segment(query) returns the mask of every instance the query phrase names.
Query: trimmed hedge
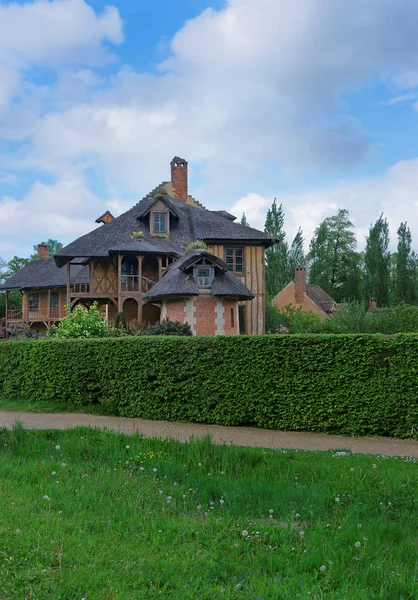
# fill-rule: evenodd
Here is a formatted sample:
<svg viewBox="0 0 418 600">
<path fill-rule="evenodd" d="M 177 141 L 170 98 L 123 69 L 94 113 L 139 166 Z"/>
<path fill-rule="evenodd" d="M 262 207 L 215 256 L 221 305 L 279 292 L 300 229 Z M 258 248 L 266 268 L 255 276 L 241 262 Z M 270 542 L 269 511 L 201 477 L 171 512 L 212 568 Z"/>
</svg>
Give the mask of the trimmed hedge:
<svg viewBox="0 0 418 600">
<path fill-rule="evenodd" d="M 359 435 L 374 434 L 417 438 L 418 424 L 418 334 L 400 334 L 395 336 L 359 335 L 251 336 L 200 338 L 162 337 L 132 337 L 116 339 L 14 341 L 0 343 L 0 396 L 30 399 L 62 401 L 76 406 L 99 403 L 117 415 L 174 421 L 214 423 L 225 425 L 248 424 L 271 429 L 319 431 Z"/>
</svg>

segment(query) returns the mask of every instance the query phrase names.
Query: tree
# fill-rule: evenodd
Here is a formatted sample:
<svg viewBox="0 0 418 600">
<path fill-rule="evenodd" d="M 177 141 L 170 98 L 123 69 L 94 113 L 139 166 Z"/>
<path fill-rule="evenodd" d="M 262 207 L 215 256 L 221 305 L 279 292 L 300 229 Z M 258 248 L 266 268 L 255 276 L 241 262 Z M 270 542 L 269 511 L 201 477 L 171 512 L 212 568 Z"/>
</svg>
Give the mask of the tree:
<svg viewBox="0 0 418 600">
<path fill-rule="evenodd" d="M 4 275 L 4 278 L 7 279 L 9 278 L 16 273 L 22 268 L 29 262 L 29 259 L 16 256 L 15 256 L 7 263 Z"/>
<path fill-rule="evenodd" d="M 390 253 L 388 249 L 389 245 L 389 227 L 387 221 L 382 214 L 374 225 L 370 225 L 369 235 L 366 242 L 366 247 L 364 259 L 365 277 L 365 300 L 368 304 L 371 298 L 375 298 L 379 306 L 388 306 L 389 302 L 390 276 Z"/>
<path fill-rule="evenodd" d="M 284 213 L 281 205 L 277 208 L 276 199 L 274 199 L 272 206 L 267 212 L 265 224 L 265 232 L 273 236 L 278 240 L 277 244 L 266 250 L 266 264 L 265 277 L 266 295 L 273 298 L 289 281 L 289 272 L 287 259 L 288 257 L 288 246 L 285 239 L 284 224 Z"/>
<path fill-rule="evenodd" d="M 354 232 L 354 226 L 350 220 L 348 210 L 340 209 L 336 215 L 327 218 L 318 226 L 310 243 L 310 249 L 307 257 L 310 269 L 309 276 L 310 283 L 320 286 L 337 302 L 357 300 L 357 290 L 360 273 L 359 266 L 359 255 L 355 252 L 356 246 L 356 238 Z"/>
<path fill-rule="evenodd" d="M 403 302 L 410 304 L 414 304 L 416 299 L 415 290 L 416 268 L 416 258 L 415 253 L 411 250 L 412 238 L 410 229 L 406 223 L 401 223 L 397 231 L 398 239 L 397 253 L 394 258 L 394 300 L 397 305 Z"/>
<path fill-rule="evenodd" d="M 48 337 L 53 337 L 66 339 L 79 338 L 105 337 L 109 335 L 109 329 L 103 314 L 99 311 L 97 302 L 94 302 L 88 310 L 79 304 L 72 313 L 68 310 L 67 316 L 56 326 L 51 328 L 48 333 Z"/>
<path fill-rule="evenodd" d="M 306 261 L 304 251 L 304 242 L 303 233 L 300 227 L 296 234 L 288 251 L 287 263 L 288 273 L 288 280 L 290 281 L 293 279 L 296 267 L 299 266 L 305 266 Z"/>
<path fill-rule="evenodd" d="M 250 226 L 249 222 L 248 222 L 244 211 L 243 213 L 240 222 L 241 225 L 249 227 Z"/>
<path fill-rule="evenodd" d="M 63 245 L 62 243 L 56 240 L 50 239 L 48 239 L 46 243 L 46 244 L 48 248 L 48 255 L 51 256 L 56 253 L 60 250 L 62 249 Z M 31 259 L 36 259 L 38 256 L 38 245 L 34 245 L 33 248 L 34 254 L 31 255 Z"/>
</svg>

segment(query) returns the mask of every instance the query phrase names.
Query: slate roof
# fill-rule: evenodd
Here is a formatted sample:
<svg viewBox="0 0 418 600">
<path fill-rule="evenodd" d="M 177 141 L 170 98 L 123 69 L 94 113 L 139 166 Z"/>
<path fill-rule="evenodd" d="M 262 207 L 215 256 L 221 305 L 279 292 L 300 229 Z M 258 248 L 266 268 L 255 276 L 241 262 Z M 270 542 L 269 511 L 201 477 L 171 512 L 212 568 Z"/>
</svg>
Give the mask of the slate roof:
<svg viewBox="0 0 418 600">
<path fill-rule="evenodd" d="M 166 194 L 161 194 L 159 186 L 132 208 L 109 223 L 105 224 L 72 242 L 57 253 L 55 257 L 58 266 L 63 266 L 67 260 L 79 256 L 103 257 L 108 256 L 111 252 L 121 251 L 127 244 L 139 252 L 157 242 L 150 232 L 148 213 L 153 203 L 159 200 L 165 202 L 171 214 L 170 221 L 170 240 L 158 239 L 159 248 L 154 251 L 181 256 L 190 242 L 198 240 L 213 242 L 228 241 L 246 243 L 263 243 L 267 248 L 277 242 L 275 238 L 261 231 L 235 223 L 216 213 L 186 204 Z M 135 246 L 131 244 L 133 231 L 143 231 L 143 239 L 135 239 Z"/>
<path fill-rule="evenodd" d="M 326 313 L 331 313 L 335 310 L 336 304 L 334 300 L 319 286 L 308 284 L 307 285 L 306 295 L 319 307 Z"/>
<path fill-rule="evenodd" d="M 198 296 L 200 291 L 196 281 L 193 276 L 193 266 L 197 263 L 204 259 L 215 268 L 215 275 L 211 290 L 213 296 L 223 296 L 234 297 L 245 300 L 250 300 L 255 297 L 250 291 L 231 271 L 226 263 L 221 259 L 208 252 L 199 250 L 195 250 L 187 253 L 181 258 L 170 266 L 160 281 L 148 292 L 143 295 L 144 301 L 156 301 L 170 297 Z"/>
<path fill-rule="evenodd" d="M 10 291 L 16 289 L 47 288 L 66 287 L 66 277 L 67 279 L 66 269 L 62 269 L 58 268 L 53 257 L 47 257 L 33 260 L 26 265 L 17 273 L 8 279 L 0 288 L 1 291 Z M 77 264 L 71 266 L 71 283 L 89 283 L 89 265 Z"/>
</svg>

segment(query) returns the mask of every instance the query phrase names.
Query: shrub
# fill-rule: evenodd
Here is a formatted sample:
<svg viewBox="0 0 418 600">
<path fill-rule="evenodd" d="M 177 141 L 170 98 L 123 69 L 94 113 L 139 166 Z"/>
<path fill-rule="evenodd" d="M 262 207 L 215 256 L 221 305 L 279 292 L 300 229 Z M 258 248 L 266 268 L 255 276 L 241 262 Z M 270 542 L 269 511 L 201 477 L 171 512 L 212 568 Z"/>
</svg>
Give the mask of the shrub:
<svg viewBox="0 0 418 600">
<path fill-rule="evenodd" d="M 67 315 L 57 326 L 50 329 L 47 335 L 49 337 L 55 337 L 65 339 L 80 338 L 105 337 L 109 335 L 109 329 L 103 315 L 98 308 L 97 302 L 94 302 L 92 306 L 88 309 L 78 305 L 72 313 L 67 308 Z"/>
<path fill-rule="evenodd" d="M 182 324 L 179 322 L 175 322 L 171 321 L 166 318 L 162 322 L 149 326 L 146 332 L 146 335 L 154 335 L 177 336 L 192 336 L 192 331 L 190 326 L 188 323 Z"/>
<path fill-rule="evenodd" d="M 41 334 L 37 330 L 31 329 L 30 323 L 21 323 L 19 324 L 15 324 L 8 328 L 9 339 L 20 339 L 24 338 L 29 339 L 37 339 L 41 337 Z"/>
<path fill-rule="evenodd" d="M 214 423 L 225 425 L 249 424 L 272 429 L 317 431 L 358 435 L 370 434 L 412 437 L 418 437 L 418 414 L 416 401 L 418 350 L 418 334 L 400 334 L 395 336 L 363 335 L 226 336 L 210 338 L 131 336 L 120 339 L 60 340 L 48 339 L 0 344 L 0 395 L 35 400 L 60 401 L 78 406 L 96 402 L 118 415 L 176 421 Z"/>
</svg>

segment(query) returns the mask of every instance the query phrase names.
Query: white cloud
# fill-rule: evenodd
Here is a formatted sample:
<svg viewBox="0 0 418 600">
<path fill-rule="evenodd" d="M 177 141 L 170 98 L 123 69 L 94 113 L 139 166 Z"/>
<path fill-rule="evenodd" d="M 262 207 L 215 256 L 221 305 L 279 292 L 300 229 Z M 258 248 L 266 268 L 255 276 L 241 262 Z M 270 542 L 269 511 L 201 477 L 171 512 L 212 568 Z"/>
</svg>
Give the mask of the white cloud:
<svg viewBox="0 0 418 600">
<path fill-rule="evenodd" d="M 66 209 L 65 198 L 79 196 L 96 207 L 100 195 L 123 207 L 126 197 L 140 196 L 168 176 L 168 162 L 173 155 L 184 155 L 205 177 L 198 199 L 213 209 L 235 204 L 233 210 L 240 213 L 243 206 L 251 224 L 263 227 L 263 212 L 271 201 L 268 191 L 289 172 L 302 179 L 304 171 L 344 176 L 351 168 L 372 158 L 375 144 L 365 124 L 351 115 L 343 94 L 360 91 L 365 84 L 378 81 L 388 85 L 397 100 L 413 101 L 418 80 L 418 2 L 362 0 L 300 0 L 295 3 L 284 0 L 230 0 L 222 11 L 209 9 L 185 24 L 171 40 L 171 57 L 162 63 L 157 75 L 138 73 L 126 65 L 110 75 L 95 68 L 112 58 L 105 46 L 122 42 L 122 21 L 115 6 L 98 13 L 84 0 L 36 0 L 32 3 L 0 5 L 0 133 L 0 139 L 23 142 L 14 153 L 0 151 L 1 168 L 9 172 L 36 169 L 53 174 L 56 185 L 35 187 L 22 201 L 0 200 L 0 207 L 15 202 L 29 215 L 37 197 L 48 197 L 70 181 L 78 182 L 71 192 L 55 195 L 55 205 L 62 206 L 66 221 L 53 220 L 56 238 L 79 230 L 84 221 Z M 303 224 L 306 238 L 316 224 L 338 205 L 351 207 L 357 227 L 366 231 L 368 224 L 382 210 L 388 210 L 397 220 L 402 202 L 391 208 L 386 206 L 393 186 L 409 198 L 413 178 L 387 173 L 379 179 L 340 183 L 300 195 L 283 195 L 290 231 Z M 56 69 L 57 80 L 40 84 L 25 74 L 38 66 Z M 5 229 L 7 212 L 0 212 L 0 228 Z M 374 202 L 374 215 L 366 208 Z"/>
</svg>

